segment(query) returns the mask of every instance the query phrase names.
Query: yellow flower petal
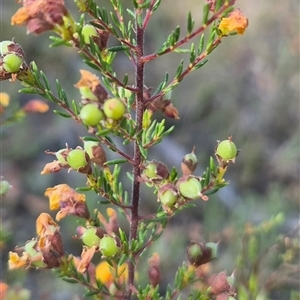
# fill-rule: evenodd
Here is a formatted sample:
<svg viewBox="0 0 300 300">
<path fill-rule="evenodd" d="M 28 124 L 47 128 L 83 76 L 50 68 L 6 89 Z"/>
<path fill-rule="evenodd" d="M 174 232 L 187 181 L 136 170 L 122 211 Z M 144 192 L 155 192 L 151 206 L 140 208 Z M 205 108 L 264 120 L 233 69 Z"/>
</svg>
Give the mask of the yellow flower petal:
<svg viewBox="0 0 300 300">
<path fill-rule="evenodd" d="M 123 282 L 127 279 L 128 275 L 128 268 L 127 264 L 125 264 L 121 265 L 118 269 L 118 277 L 120 278 L 115 278 L 113 277 L 114 271 L 112 267 L 105 261 L 103 261 L 97 265 L 95 271 L 95 273 L 96 279 L 100 281 L 107 286 L 111 286 L 109 285 L 115 280 L 122 282 Z"/>
<path fill-rule="evenodd" d="M 6 107 L 8 106 L 10 101 L 10 97 L 7 93 L 1 92 L 0 95 L 0 105 L 2 105 L 2 106 Z"/>
<path fill-rule="evenodd" d="M 8 265 L 9 269 L 15 269 L 22 268 L 28 265 L 28 263 L 27 263 L 29 255 L 27 253 L 23 253 L 23 254 L 24 255 L 20 256 L 15 252 L 10 251 L 9 254 L 9 258 Z"/>
</svg>

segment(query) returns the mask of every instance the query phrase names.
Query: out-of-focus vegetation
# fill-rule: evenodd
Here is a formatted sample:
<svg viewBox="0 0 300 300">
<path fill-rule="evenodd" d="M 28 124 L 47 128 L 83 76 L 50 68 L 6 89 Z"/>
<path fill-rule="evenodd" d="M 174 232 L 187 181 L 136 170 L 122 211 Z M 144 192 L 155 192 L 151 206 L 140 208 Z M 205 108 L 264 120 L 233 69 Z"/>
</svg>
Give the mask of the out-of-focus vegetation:
<svg viewBox="0 0 300 300">
<path fill-rule="evenodd" d="M 247 223 L 258 224 L 269 220 L 280 212 L 286 216 L 285 222 L 268 234 L 261 234 L 257 251 L 262 252 L 276 242 L 280 234 L 291 233 L 299 223 L 299 168 L 300 162 L 299 139 L 299 12 L 299 1 L 254 1 L 238 0 L 235 6 L 243 8 L 250 22 L 247 32 L 237 39 L 227 39 L 221 47 L 211 55 L 209 63 L 196 74 L 186 79 L 179 88 L 173 91 L 172 98 L 180 113 L 180 121 L 169 121 L 169 125 L 177 125 L 177 130 L 161 144 L 156 147 L 153 157 L 162 159 L 171 167 L 195 146 L 201 171 L 201 161 L 206 162 L 216 143 L 231 134 L 241 150 L 236 163 L 226 175 L 232 183 L 207 202 L 199 203 L 195 209 L 187 210 L 175 218 L 155 251 L 161 253 L 162 269 L 167 284 L 169 274 L 173 274 L 178 262 L 185 258 L 185 245 L 191 239 L 199 240 L 221 241 L 220 259 L 210 265 L 211 269 L 234 271 L 237 256 L 245 242 L 244 230 Z M 76 299 L 76 287 L 61 283 L 49 272 L 6 272 L 7 253 L 14 245 L 23 243 L 30 236 L 34 236 L 35 218 L 40 212 L 48 211 L 48 201 L 43 195 L 45 188 L 64 182 L 72 186 L 83 185 L 82 178 L 75 173 L 62 172 L 58 175 L 44 177 L 40 175 L 43 165 L 50 159 L 43 151 L 63 148 L 66 142 L 71 146 L 77 146 L 82 128 L 50 113 L 39 115 L 34 115 L 13 126 L 1 128 L 1 174 L 13 187 L 5 197 L 1 198 L 1 239 L 2 265 L 1 279 L 13 285 L 17 283 L 32 291 L 33 299 Z M 66 48 L 48 49 L 49 42 L 47 34 L 37 37 L 25 35 L 25 28 L 10 27 L 10 17 L 18 7 L 17 3 L 5 1 L 0 4 L 2 10 L 0 40 L 9 40 L 13 37 L 22 45 L 28 62 L 34 60 L 53 82 L 58 77 L 70 98 L 80 97 L 72 85 L 79 79 L 78 69 L 83 66 L 73 49 Z M 158 13 L 153 17 L 146 40 L 146 52 L 152 52 L 174 28 L 185 20 L 187 7 L 191 8 L 196 19 L 197 13 L 193 10 L 194 1 L 164 0 Z M 147 85 L 155 87 L 161 80 L 166 69 L 175 72 L 176 65 L 172 63 L 178 53 L 150 63 L 146 71 Z M 18 94 L 19 83 L 1 82 L 0 90 L 10 94 L 13 107 L 23 105 L 32 99 L 31 95 Z M 290 299 L 289 289 L 294 288 L 300 276 L 295 273 L 292 277 L 295 281 L 274 288 L 270 299 Z M 267 274 L 275 274 L 279 269 L 278 258 L 266 258 L 262 263 L 266 271 L 259 279 L 262 285 L 267 279 Z M 155 201 L 149 194 L 143 194 L 143 210 L 150 210 Z M 120 59 L 115 62 L 120 74 L 128 72 L 128 62 Z M 61 225 L 64 231 L 72 232 L 75 226 L 67 219 Z M 66 241 L 66 248 L 80 250 L 80 245 L 73 240 Z M 91 194 L 90 205 L 97 199 Z M 75 7 L 71 0 L 66 2 Z"/>
</svg>

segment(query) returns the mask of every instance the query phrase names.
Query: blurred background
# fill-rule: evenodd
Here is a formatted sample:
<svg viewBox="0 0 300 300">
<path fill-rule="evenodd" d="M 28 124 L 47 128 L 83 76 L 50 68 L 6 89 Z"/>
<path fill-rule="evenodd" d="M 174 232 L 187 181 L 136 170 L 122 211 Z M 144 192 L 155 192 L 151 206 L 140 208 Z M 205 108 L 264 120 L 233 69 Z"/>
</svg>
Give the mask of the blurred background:
<svg viewBox="0 0 300 300">
<path fill-rule="evenodd" d="M 216 242 L 222 239 L 220 259 L 210 267 L 217 272 L 226 269 L 229 275 L 235 268 L 235 258 L 241 246 L 242 233 L 246 222 L 257 224 L 282 211 L 286 216 L 286 220 L 277 234 L 289 232 L 299 223 L 299 180 L 300 176 L 299 121 L 299 7 L 298 0 L 282 1 L 254 1 L 238 0 L 235 6 L 241 8 L 250 21 L 245 34 L 223 39 L 222 43 L 209 57 L 209 61 L 204 67 L 188 76 L 172 94 L 173 105 L 179 110 L 180 120 L 167 120 L 167 126 L 176 126 L 172 134 L 150 152 L 150 159 L 157 159 L 166 163 L 171 170 L 172 165 L 179 168 L 183 156 L 195 146 L 199 164 L 195 173 L 200 175 L 207 166 L 218 140 L 226 139 L 230 135 L 241 150 L 235 164 L 231 165 L 225 177 L 232 183 L 205 202 L 197 201 L 195 209 L 187 209 L 170 221 L 170 225 L 156 246 L 149 250 L 160 252 L 162 272 L 166 281 L 173 277 L 177 267 L 185 260 L 185 247 L 192 240 L 202 240 Z M 62 171 L 56 174 L 40 176 L 40 172 L 46 163 L 54 158 L 45 154 L 44 150 L 56 151 L 65 147 L 65 143 L 74 148 L 81 143 L 78 137 L 86 134 L 81 126 L 55 115 L 50 111 L 58 108 L 51 104 L 49 113 L 31 115 L 20 123 L 1 128 L 1 165 L 0 174 L 14 186 L 7 195 L 1 198 L 1 216 L 2 234 L 7 236 L 1 248 L 1 280 L 11 285 L 20 285 L 30 290 L 32 299 L 81 299 L 82 287 L 63 283 L 50 271 L 7 272 L 7 252 L 35 236 L 35 219 L 42 212 L 49 212 L 48 199 L 43 195 L 46 188 L 62 183 L 67 183 L 74 188 L 85 184 L 85 177 L 74 172 Z M 86 68 L 73 48 L 59 48 L 49 49 L 48 33 L 38 36 L 26 35 L 26 27 L 10 27 L 10 17 L 20 7 L 16 2 L 4 1 L 0 4 L 1 18 L 0 40 L 10 40 L 13 36 L 24 49 L 27 62 L 35 61 L 40 69 L 44 71 L 52 83 L 58 78 L 70 98 L 79 101 L 80 95 L 74 85 L 80 78 L 79 69 Z M 147 55 L 155 51 L 177 25 L 181 25 L 184 33 L 186 26 L 187 10 L 191 11 L 197 25 L 201 22 L 202 2 L 189 0 L 183 1 L 163 0 L 160 8 L 153 16 L 146 34 L 145 46 Z M 146 67 L 146 85 L 155 89 L 167 70 L 171 79 L 183 55 L 172 53 L 149 63 Z M 72 239 L 76 228 L 76 221 L 70 217 L 60 223 L 67 252 L 79 255 L 81 251 L 81 242 Z M 11 109 L 21 106 L 38 96 L 19 94 L 20 84 L 1 81 L 0 91 L 8 93 L 11 98 Z M 155 197 L 145 189 L 141 202 L 142 213 L 152 213 L 157 205 Z M 115 67 L 118 74 L 132 73 L 132 66 L 124 57 L 116 58 Z M 97 198 L 91 193 L 86 193 L 90 206 L 105 210 L 97 204 Z M 283 289 L 273 293 L 272 299 L 289 299 Z M 67 0 L 67 7 L 78 17 L 73 1 Z M 102 1 L 100 6 L 105 5 L 109 1 Z"/>
</svg>

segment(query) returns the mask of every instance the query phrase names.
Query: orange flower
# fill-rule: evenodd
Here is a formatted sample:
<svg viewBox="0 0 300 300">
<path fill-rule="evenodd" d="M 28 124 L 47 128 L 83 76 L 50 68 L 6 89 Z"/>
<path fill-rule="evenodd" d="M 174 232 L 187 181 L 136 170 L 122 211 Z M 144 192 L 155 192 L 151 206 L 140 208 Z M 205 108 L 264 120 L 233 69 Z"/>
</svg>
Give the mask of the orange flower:
<svg viewBox="0 0 300 300">
<path fill-rule="evenodd" d="M 71 200 L 74 202 L 85 202 L 86 200 L 85 196 L 86 195 L 77 193 L 76 191 L 71 188 L 66 184 L 61 184 L 55 186 L 51 188 L 50 187 L 46 189 L 45 196 L 49 197 L 50 207 L 51 210 L 55 210 L 59 208 L 60 208 L 60 202 L 67 202 Z"/>
<path fill-rule="evenodd" d="M 235 32 L 239 34 L 243 34 L 248 25 L 248 20 L 241 10 L 237 9 L 236 9 L 229 14 L 227 18 L 222 18 L 218 28 L 222 33 L 224 35 Z"/>
<path fill-rule="evenodd" d="M 106 261 L 103 261 L 97 265 L 95 271 L 95 275 L 97 280 L 101 281 L 101 283 L 102 283 L 108 287 L 114 282 L 112 281 L 118 281 L 122 283 L 127 280 L 128 274 L 128 268 L 127 264 L 124 264 L 119 267 L 118 266 L 117 272 Z M 118 273 L 117 277 L 119 278 L 115 278 L 114 274 Z"/>
<path fill-rule="evenodd" d="M 49 105 L 44 102 L 40 100 L 35 99 L 30 101 L 22 108 L 25 112 L 30 113 L 44 113 L 48 111 L 49 109 Z"/>
<path fill-rule="evenodd" d="M 58 227 L 59 229 L 59 227 L 49 214 L 45 213 L 41 213 L 37 219 L 36 222 L 36 230 L 38 235 L 40 236 L 50 234 L 48 235 L 53 235 L 53 234 Z"/>
<path fill-rule="evenodd" d="M 89 218 L 89 212 L 86 203 L 86 199 L 84 194 L 80 194 L 71 188 L 66 184 L 60 184 L 51 188 L 47 188 L 45 194 L 49 199 L 50 209 L 53 210 L 60 209 L 56 216 L 56 220 L 59 221 L 67 215 L 75 215 L 79 217 L 85 218 Z"/>
</svg>

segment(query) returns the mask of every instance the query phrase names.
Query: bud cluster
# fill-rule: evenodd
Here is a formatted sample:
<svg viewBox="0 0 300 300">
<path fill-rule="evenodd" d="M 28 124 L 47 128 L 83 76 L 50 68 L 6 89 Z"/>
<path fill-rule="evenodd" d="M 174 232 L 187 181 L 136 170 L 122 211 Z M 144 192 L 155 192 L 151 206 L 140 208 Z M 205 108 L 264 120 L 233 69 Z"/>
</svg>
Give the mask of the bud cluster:
<svg viewBox="0 0 300 300">
<path fill-rule="evenodd" d="M 108 99 L 108 94 L 102 85 L 98 77 L 88 71 L 81 70 L 81 77 L 79 81 L 75 85 L 76 88 L 78 88 L 81 95 L 81 102 L 82 106 L 80 111 L 79 116 L 82 122 L 87 126 L 94 127 L 101 124 L 103 127 L 110 128 L 114 126 L 122 119 L 126 112 L 125 103 L 121 99 L 114 97 Z"/>
</svg>

